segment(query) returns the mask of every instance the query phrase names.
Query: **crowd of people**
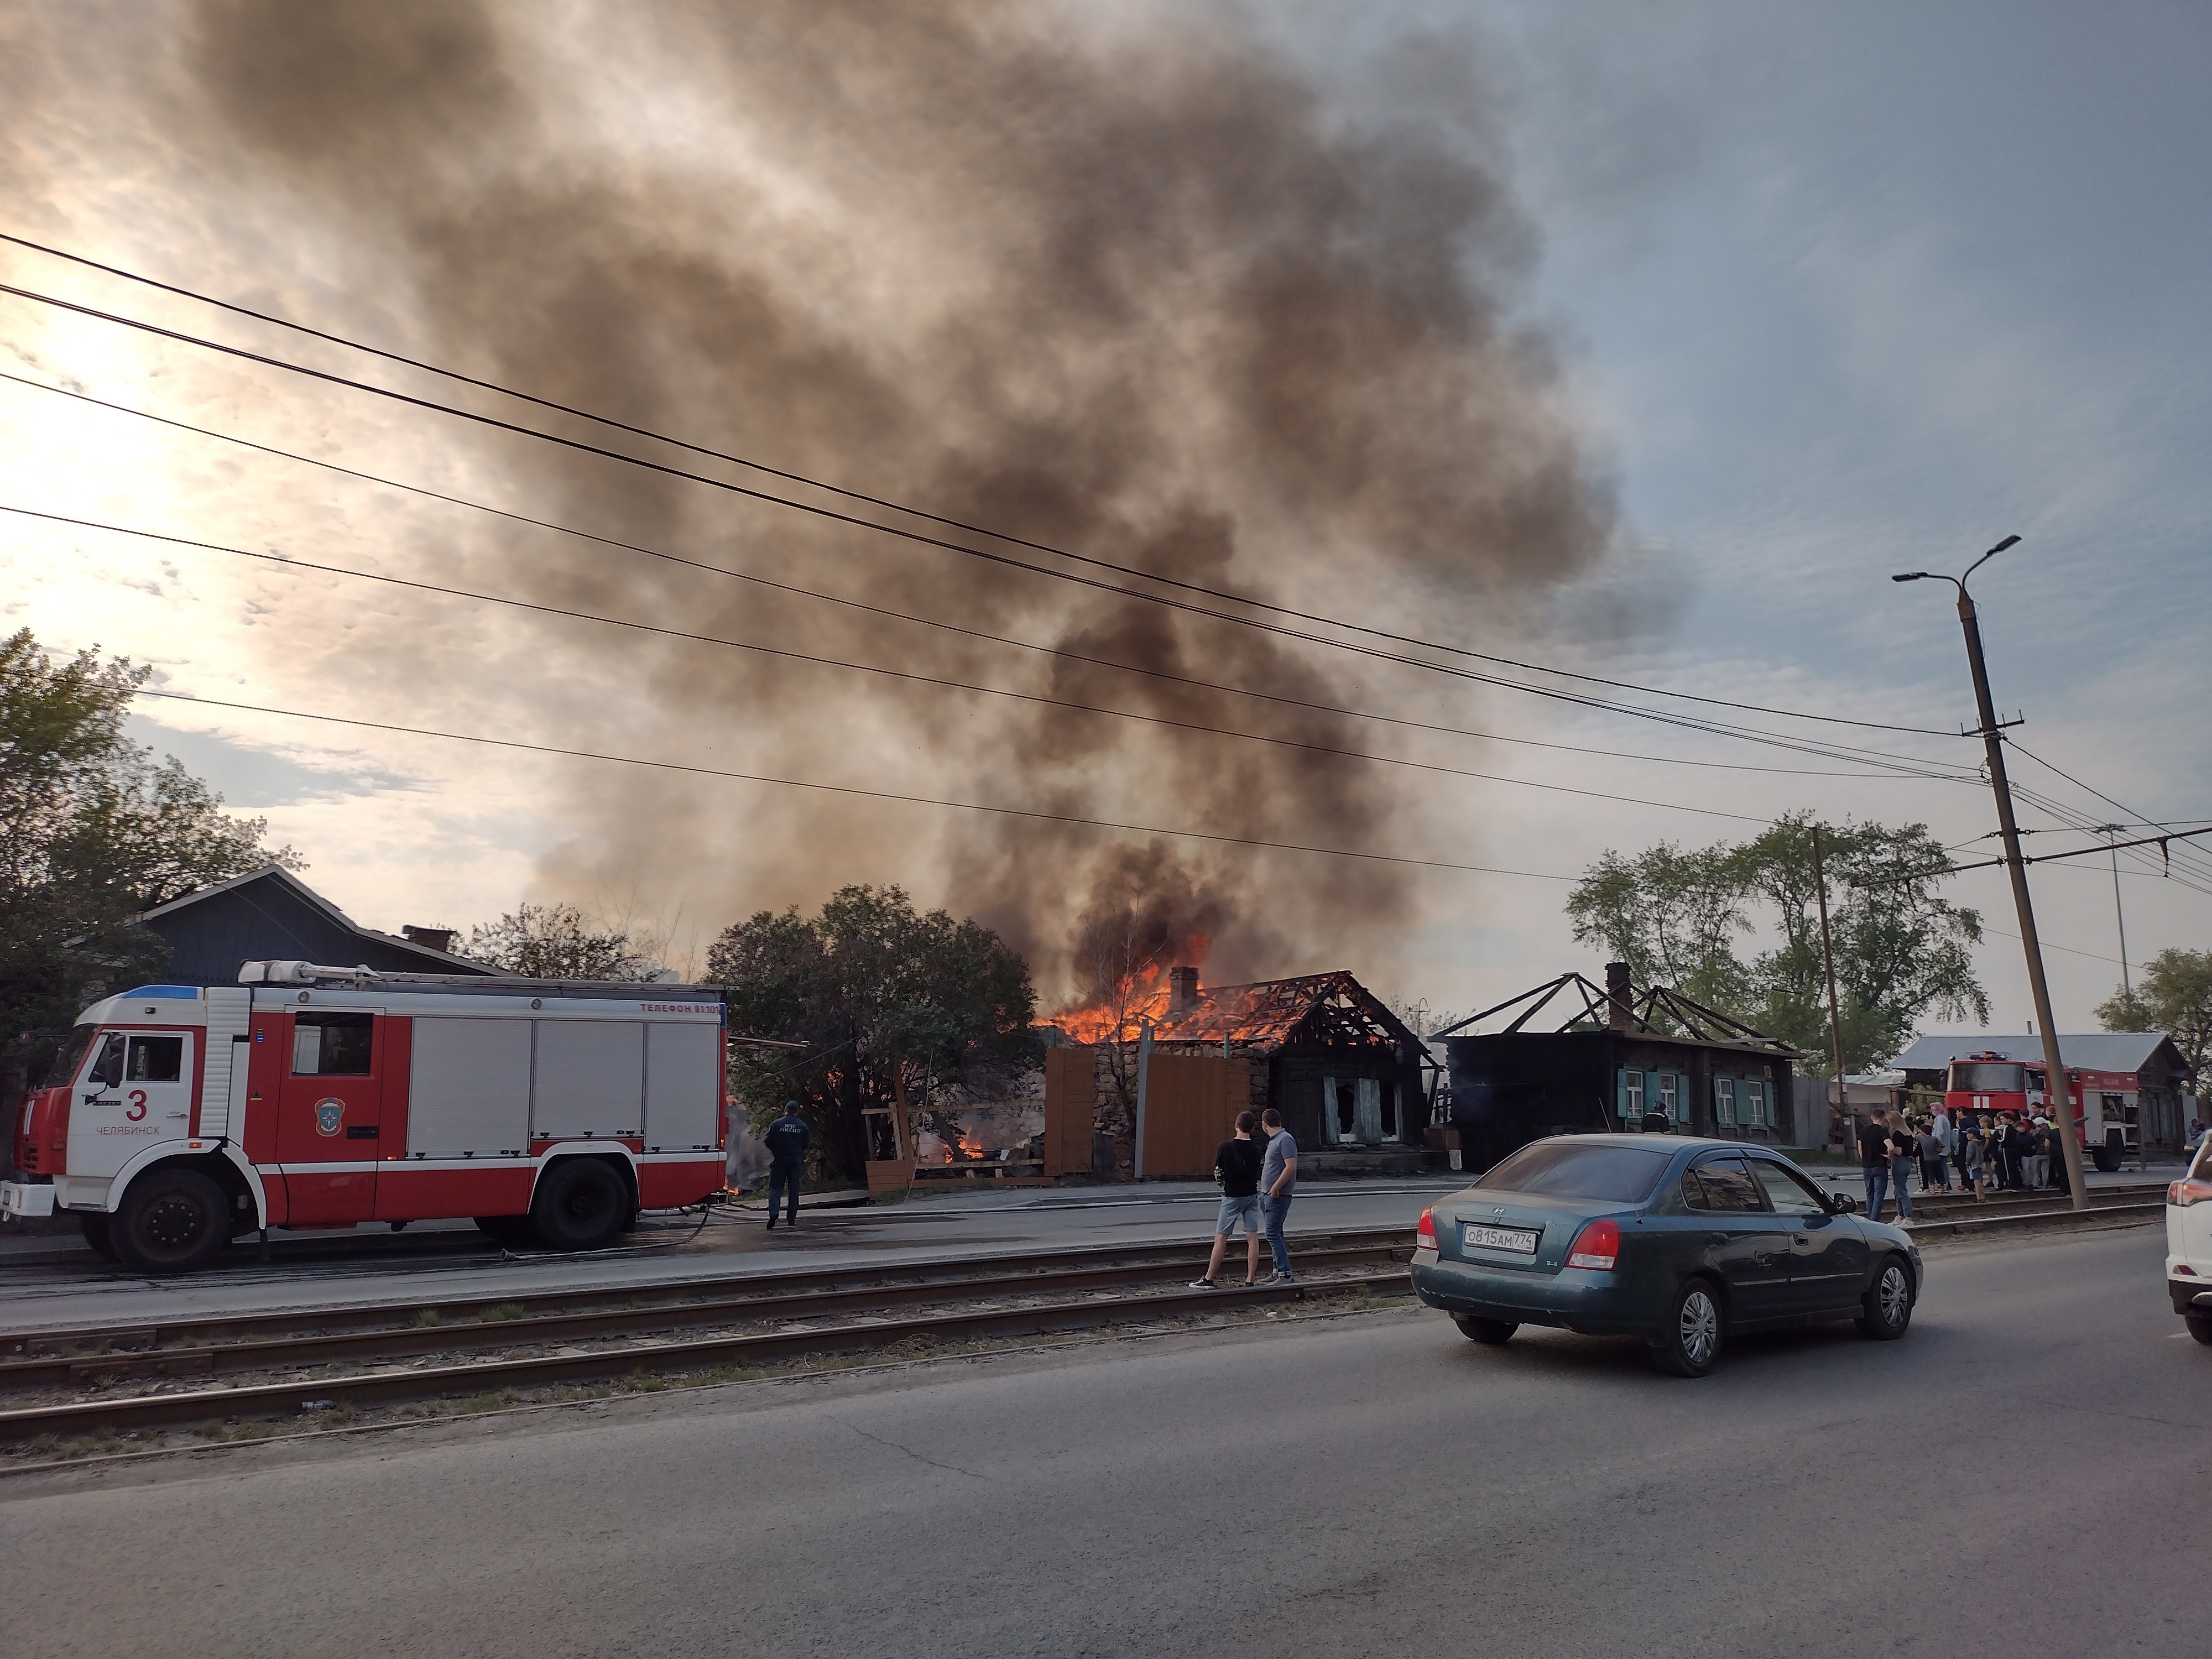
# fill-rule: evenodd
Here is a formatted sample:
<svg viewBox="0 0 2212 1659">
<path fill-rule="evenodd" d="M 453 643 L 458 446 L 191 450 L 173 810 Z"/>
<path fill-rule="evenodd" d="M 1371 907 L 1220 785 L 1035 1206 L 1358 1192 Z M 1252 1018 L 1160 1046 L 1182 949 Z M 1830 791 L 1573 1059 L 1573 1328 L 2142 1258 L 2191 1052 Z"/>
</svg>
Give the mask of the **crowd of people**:
<svg viewBox="0 0 2212 1659">
<path fill-rule="evenodd" d="M 1867 1190 L 1867 1214 L 1881 1220 L 1886 1195 L 1893 1184 L 1899 1218 L 1912 1217 L 1911 1190 L 1915 1174 L 1922 1194 L 1972 1191 L 1978 1201 L 1990 1191 L 2069 1190 L 2057 1127 L 2040 1112 L 1950 1113 L 1941 1105 L 1925 1116 L 1874 1110 L 1858 1136 Z"/>
</svg>

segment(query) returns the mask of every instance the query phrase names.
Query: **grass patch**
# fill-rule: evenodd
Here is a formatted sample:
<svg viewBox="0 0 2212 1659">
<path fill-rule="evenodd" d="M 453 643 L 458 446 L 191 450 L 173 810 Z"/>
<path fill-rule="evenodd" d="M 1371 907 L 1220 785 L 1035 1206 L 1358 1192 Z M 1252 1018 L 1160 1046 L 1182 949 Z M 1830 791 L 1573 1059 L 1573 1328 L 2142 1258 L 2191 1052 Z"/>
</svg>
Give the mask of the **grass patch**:
<svg viewBox="0 0 2212 1659">
<path fill-rule="evenodd" d="M 441 1315 L 438 1310 L 432 1308 L 422 1308 L 414 1314 L 412 1323 L 416 1327 L 422 1328 L 434 1327 L 441 1322 Z"/>
<path fill-rule="evenodd" d="M 525 1316 L 524 1304 L 511 1302 L 500 1304 L 484 1310 L 481 1316 L 483 1322 L 499 1322 L 517 1320 Z"/>
<path fill-rule="evenodd" d="M 521 1391 L 511 1387 L 466 1397 L 453 1402 L 448 1410 L 456 1414 L 494 1411 L 522 1403 Z M 429 1414 L 437 1409 L 434 1407 L 426 1409 L 422 1414 Z"/>
</svg>

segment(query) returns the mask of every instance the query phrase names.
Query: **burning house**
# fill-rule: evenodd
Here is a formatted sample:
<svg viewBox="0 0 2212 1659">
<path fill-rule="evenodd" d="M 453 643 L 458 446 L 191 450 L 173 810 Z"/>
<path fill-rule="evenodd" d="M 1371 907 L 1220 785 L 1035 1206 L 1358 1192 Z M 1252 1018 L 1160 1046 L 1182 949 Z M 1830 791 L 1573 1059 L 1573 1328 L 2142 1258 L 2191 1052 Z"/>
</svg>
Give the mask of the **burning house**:
<svg viewBox="0 0 2212 1659">
<path fill-rule="evenodd" d="M 1449 1078 L 1449 1136 L 1468 1170 L 1484 1170 L 1523 1144 L 1550 1134 L 1626 1131 L 1663 1121 L 1666 1132 L 1799 1146 L 1791 1076 L 1801 1052 L 1663 986 L 1634 994 L 1626 963 L 1609 963 L 1603 990 L 1575 972 L 1563 975 L 1436 1034 L 1445 1044 Z M 1482 1034 L 1468 1029 L 1511 1013 L 1503 1030 Z M 1547 1009 L 1567 1010 L 1555 1025 L 1530 1029 Z"/>
<path fill-rule="evenodd" d="M 1310 1172 L 1370 1167 L 1395 1150 L 1417 1160 L 1429 1121 L 1430 1097 L 1425 1078 L 1425 1049 L 1418 1036 L 1346 970 L 1206 990 L 1194 966 L 1170 971 L 1160 994 L 1141 997 L 1124 1018 L 1103 1025 L 1088 1019 L 1060 1023 L 1074 1043 L 1048 1054 L 1048 1083 L 1073 1114 L 1086 1095 L 1097 1139 L 1097 1172 L 1150 1176 L 1204 1175 L 1237 1111 L 1275 1107 L 1301 1148 L 1302 1168 Z"/>
</svg>

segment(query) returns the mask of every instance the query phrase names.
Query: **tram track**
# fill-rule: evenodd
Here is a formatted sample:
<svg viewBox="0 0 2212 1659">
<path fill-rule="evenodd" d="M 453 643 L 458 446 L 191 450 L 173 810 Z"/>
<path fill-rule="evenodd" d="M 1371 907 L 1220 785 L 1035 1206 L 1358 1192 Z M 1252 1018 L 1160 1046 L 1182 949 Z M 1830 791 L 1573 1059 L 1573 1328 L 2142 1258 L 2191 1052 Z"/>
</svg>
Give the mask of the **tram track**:
<svg viewBox="0 0 2212 1659">
<path fill-rule="evenodd" d="M 704 1370 L 759 1370 L 804 1358 L 1107 1328 L 1322 1299 L 1407 1293 L 1412 1240 L 1403 1225 L 1305 1236 L 1297 1240 L 1299 1282 L 1184 1289 L 1206 1257 L 1191 1244 L 1115 1245 L 657 1281 L 538 1293 L 437 1297 L 17 1332 L 0 1338 L 0 1395 L 48 1396 L 0 1413 L 0 1444 L 289 1416 Z M 1929 1241 L 2148 1222 L 2163 1206 L 2123 1189 L 2087 1212 L 1958 1204 L 1913 1230 Z"/>
<path fill-rule="evenodd" d="M 1190 1247 L 1115 1247 L 944 1262 L 858 1267 L 702 1284 L 698 1281 L 511 1298 L 239 1316 L 15 1334 L 0 1366 L 0 1389 L 17 1394 L 76 1394 L 0 1412 L 0 1442 L 414 1401 L 720 1366 L 754 1366 L 900 1346 L 1059 1332 L 1312 1299 L 1406 1291 L 1412 1242 L 1402 1227 L 1300 1240 L 1298 1283 L 1189 1291 L 1182 1285 L 1204 1265 Z M 197 1386 L 224 1374 L 253 1378 L 234 1385 Z M 368 1362 L 416 1361 L 364 1370 Z"/>
</svg>

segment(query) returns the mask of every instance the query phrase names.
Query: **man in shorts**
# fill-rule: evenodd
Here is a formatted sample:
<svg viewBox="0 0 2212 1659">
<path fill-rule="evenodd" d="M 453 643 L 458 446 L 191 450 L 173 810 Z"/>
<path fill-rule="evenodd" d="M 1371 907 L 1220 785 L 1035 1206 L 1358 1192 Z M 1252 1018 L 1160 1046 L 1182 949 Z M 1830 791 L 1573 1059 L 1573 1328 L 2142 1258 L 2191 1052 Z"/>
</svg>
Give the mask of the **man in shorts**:
<svg viewBox="0 0 2212 1659">
<path fill-rule="evenodd" d="M 1261 1220 L 1258 1192 L 1262 1164 L 1262 1152 L 1251 1138 L 1258 1120 L 1249 1109 L 1238 1115 L 1232 1138 L 1223 1141 L 1218 1149 L 1214 1174 L 1222 1195 L 1211 1257 L 1205 1276 L 1191 1283 L 1191 1289 L 1214 1289 L 1232 1233 L 1240 1223 L 1248 1245 L 1248 1285 L 1257 1283 L 1259 1274 Z"/>
</svg>

